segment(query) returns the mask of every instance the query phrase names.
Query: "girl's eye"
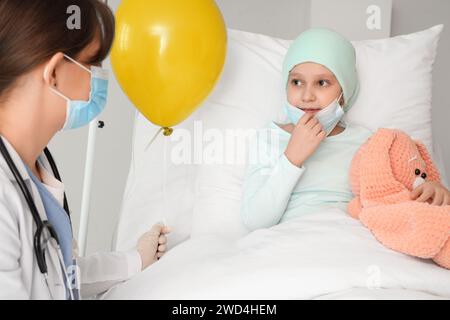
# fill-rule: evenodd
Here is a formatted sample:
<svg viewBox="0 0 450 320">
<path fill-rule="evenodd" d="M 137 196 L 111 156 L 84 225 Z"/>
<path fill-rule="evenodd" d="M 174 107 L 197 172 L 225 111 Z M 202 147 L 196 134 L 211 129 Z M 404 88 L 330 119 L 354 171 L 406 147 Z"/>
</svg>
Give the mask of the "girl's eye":
<svg viewBox="0 0 450 320">
<path fill-rule="evenodd" d="M 297 86 L 301 83 L 300 82 L 299 80 L 293 79 L 292 81 L 292 85 L 293 83 L 296 87 Z"/>
<path fill-rule="evenodd" d="M 319 83 L 319 85 L 323 87 L 328 85 L 330 83 L 326 80 L 320 80 Z"/>
</svg>

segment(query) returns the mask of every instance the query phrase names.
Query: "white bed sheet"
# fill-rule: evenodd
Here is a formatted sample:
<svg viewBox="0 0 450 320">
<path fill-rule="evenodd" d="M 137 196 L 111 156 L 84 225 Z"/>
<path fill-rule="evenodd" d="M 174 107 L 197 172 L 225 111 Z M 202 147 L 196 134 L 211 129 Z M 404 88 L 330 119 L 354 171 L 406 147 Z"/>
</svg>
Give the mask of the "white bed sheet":
<svg viewBox="0 0 450 320">
<path fill-rule="evenodd" d="M 206 236 L 188 240 L 169 251 L 165 256 L 151 267 L 128 281 L 117 286 L 104 295 L 105 299 L 297 299 L 433 299 L 441 298 L 450 299 L 450 271 L 439 267 L 429 260 L 418 259 L 395 252 L 382 246 L 360 222 L 350 217 L 346 212 L 336 209 L 330 209 L 317 213 L 304 215 L 268 229 L 257 230 L 237 240 L 232 240 L 216 236 Z"/>
</svg>

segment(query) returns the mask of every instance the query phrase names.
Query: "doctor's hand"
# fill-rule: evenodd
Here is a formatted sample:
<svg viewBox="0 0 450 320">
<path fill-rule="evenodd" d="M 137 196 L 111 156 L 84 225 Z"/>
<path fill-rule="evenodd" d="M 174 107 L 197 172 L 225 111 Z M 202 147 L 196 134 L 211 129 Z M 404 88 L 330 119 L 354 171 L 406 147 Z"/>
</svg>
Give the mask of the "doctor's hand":
<svg viewBox="0 0 450 320">
<path fill-rule="evenodd" d="M 427 181 L 422 184 L 415 189 L 411 193 L 411 199 L 421 202 L 427 202 L 430 204 L 440 206 L 450 205 L 450 191 L 445 188 L 441 183 L 433 181 Z"/>
<path fill-rule="evenodd" d="M 291 137 L 285 151 L 285 155 L 291 163 L 299 167 L 301 167 L 306 160 L 314 153 L 321 143 L 326 138 L 326 134 L 322 126 L 312 113 L 307 113 L 302 116 L 291 132 Z"/>
<path fill-rule="evenodd" d="M 146 269 L 149 266 L 155 262 L 165 254 L 166 248 L 167 239 L 165 235 L 171 231 L 169 227 L 165 226 L 159 223 L 153 226 L 149 231 L 145 233 L 139 238 L 137 246 L 137 250 L 141 257 L 142 265 L 142 270 Z"/>
</svg>

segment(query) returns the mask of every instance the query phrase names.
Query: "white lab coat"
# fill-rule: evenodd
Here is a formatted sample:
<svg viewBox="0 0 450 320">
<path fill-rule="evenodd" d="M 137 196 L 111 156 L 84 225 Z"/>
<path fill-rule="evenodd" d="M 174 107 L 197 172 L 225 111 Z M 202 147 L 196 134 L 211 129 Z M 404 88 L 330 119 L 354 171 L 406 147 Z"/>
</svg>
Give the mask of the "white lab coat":
<svg viewBox="0 0 450 320">
<path fill-rule="evenodd" d="M 5 160 L 0 153 L 0 299 L 66 299 L 63 273 L 58 257 L 56 247 L 49 246 L 46 258 L 48 269 L 48 286 L 39 269 L 33 246 L 33 239 L 36 229 L 32 215 L 23 195 L 14 177 Z M 82 298 L 91 298 L 106 291 L 115 285 L 130 278 L 141 270 L 141 260 L 137 251 L 133 250 L 129 252 L 101 253 L 82 258 L 76 257 L 80 272 L 81 294 Z M 30 191 L 42 220 L 47 220 L 45 210 L 37 188 L 31 179 L 22 161 L 17 153 L 6 139 L 2 138 L 9 153 Z M 40 158 L 48 172 L 52 172 L 45 155 Z"/>
</svg>

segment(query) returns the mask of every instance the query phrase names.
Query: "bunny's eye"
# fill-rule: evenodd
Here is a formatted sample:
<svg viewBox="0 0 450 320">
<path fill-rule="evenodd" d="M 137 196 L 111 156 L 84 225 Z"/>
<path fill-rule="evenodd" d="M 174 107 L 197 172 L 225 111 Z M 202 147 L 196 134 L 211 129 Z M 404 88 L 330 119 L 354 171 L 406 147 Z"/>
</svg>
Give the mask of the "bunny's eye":
<svg viewBox="0 0 450 320">
<path fill-rule="evenodd" d="M 415 169 L 415 175 L 417 175 L 417 176 L 421 174 L 421 171 L 419 169 Z"/>
<path fill-rule="evenodd" d="M 424 171 L 421 176 L 423 179 L 426 179 L 427 175 Z"/>
</svg>

